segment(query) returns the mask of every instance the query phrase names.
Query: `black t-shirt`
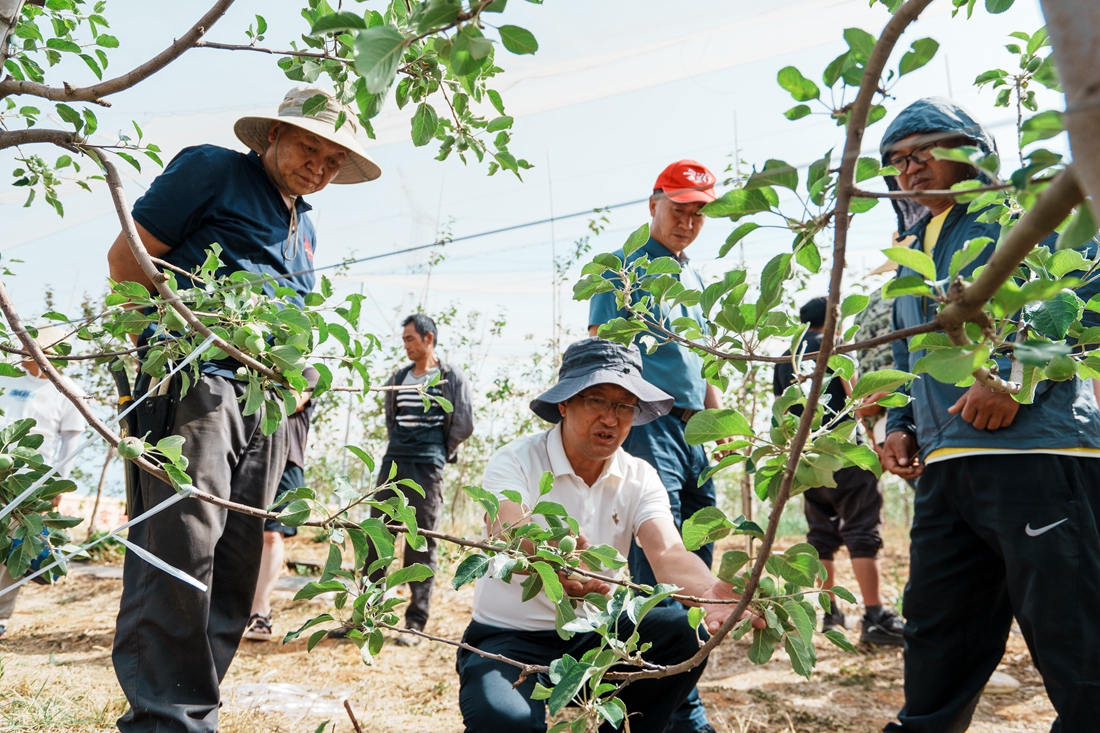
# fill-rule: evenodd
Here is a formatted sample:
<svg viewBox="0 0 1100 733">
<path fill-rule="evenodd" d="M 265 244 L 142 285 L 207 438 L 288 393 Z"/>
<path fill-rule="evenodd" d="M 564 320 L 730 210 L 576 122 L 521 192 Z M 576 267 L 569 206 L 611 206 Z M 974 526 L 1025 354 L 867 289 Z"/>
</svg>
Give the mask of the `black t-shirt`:
<svg viewBox="0 0 1100 733">
<path fill-rule="evenodd" d="M 846 390 L 841 379 L 835 378 L 829 382 L 822 400 L 822 405 L 825 411 L 825 424 L 831 422 L 830 416 L 841 410 L 848 399 Z M 773 391 L 776 396 L 780 396 L 792 384 L 796 382 L 792 364 L 788 362 L 777 364 L 774 372 Z M 819 351 L 822 340 L 822 333 L 818 331 L 808 331 L 804 338 L 805 349 L 804 354 Z M 801 416 L 802 412 L 802 405 L 796 405 L 790 408 L 790 413 Z M 846 415 L 842 421 L 853 419 L 850 415 Z M 790 355 L 789 349 L 783 355 Z M 827 374 L 833 374 L 830 369 Z"/>
<path fill-rule="evenodd" d="M 397 459 L 397 463 L 429 463 L 442 467 L 446 461 L 445 433 L 444 428 L 446 413 L 437 402 L 431 401 L 426 411 L 423 398 L 414 390 L 402 390 L 395 393 L 395 425 L 390 433 L 385 458 Z M 407 385 L 422 384 L 431 379 L 438 371 L 438 367 L 416 377 L 410 368 L 401 383 Z M 442 396 L 442 385 L 436 384 L 425 389 L 428 395 Z"/>
</svg>

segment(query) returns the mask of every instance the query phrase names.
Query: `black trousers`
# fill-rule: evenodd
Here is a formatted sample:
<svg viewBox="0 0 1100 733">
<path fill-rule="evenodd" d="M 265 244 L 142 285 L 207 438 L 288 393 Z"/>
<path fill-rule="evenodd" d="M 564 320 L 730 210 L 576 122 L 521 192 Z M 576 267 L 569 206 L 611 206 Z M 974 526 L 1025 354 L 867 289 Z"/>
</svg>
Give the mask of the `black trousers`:
<svg viewBox="0 0 1100 733">
<path fill-rule="evenodd" d="M 545 701 L 530 699 L 536 683 L 551 685 L 547 675 L 531 675 L 516 687 L 520 669 L 460 648 L 456 666 L 460 679 L 460 706 L 467 733 L 542 733 L 547 730 Z M 491 626 L 471 621 L 462 640 L 481 650 L 502 655 L 520 662 L 544 665 L 567 654 L 579 660 L 585 652 L 598 646 L 599 638 L 595 633 L 576 634 L 571 640 L 562 640 L 555 631 L 519 631 Z M 627 708 L 632 733 L 663 733 L 672 715 L 694 688 L 706 665 L 705 661 L 686 673 L 632 683 L 620 695 Z M 675 664 L 690 658 L 700 649 L 695 632 L 688 624 L 686 610 L 663 607 L 653 608 L 643 619 L 638 630 L 642 642 L 652 642 L 652 647 L 644 656 L 649 661 L 660 664 Z M 620 637 L 627 638 L 635 629 L 625 614 L 619 618 Z M 612 731 L 606 722 L 600 731 Z"/>
<path fill-rule="evenodd" d="M 1013 615 L 1017 620 L 1058 717 L 1051 730 L 1055 733 L 1083 733 L 1100 728 L 1100 622 L 1096 621 L 1100 600 L 1100 459 L 1034 454 L 961 457 L 929 465 L 917 485 L 912 533 L 910 578 L 905 591 L 905 704 L 898 717 L 901 724 L 887 724 L 885 731 L 912 733 L 961 733 L 967 729 L 983 688 L 1002 657 Z"/>
<path fill-rule="evenodd" d="M 831 560 L 842 544 L 847 547 L 851 558 L 876 558 L 883 544 L 881 536 L 881 512 L 883 501 L 874 473 L 852 465 L 835 473 L 836 487 L 817 487 L 807 490 L 803 495 L 808 529 L 807 542 L 817 550 L 821 560 Z"/>
<path fill-rule="evenodd" d="M 394 480 L 409 479 L 421 486 L 425 493 L 423 498 L 414 490 L 400 487 L 408 502 L 415 509 L 418 528 L 436 530 L 441 516 L 443 500 L 443 467 L 432 463 L 412 462 L 397 458 L 398 469 Z M 405 614 L 406 627 L 423 630 L 429 617 L 430 601 L 435 579 L 434 575 L 424 580 L 409 583 L 412 597 Z M 403 567 L 418 563 L 425 564 L 435 572 L 437 568 L 437 539 L 425 537 L 426 547 L 422 550 L 414 550 L 406 544 L 403 555 Z M 383 459 L 377 485 L 385 483 L 395 460 L 387 457 Z M 364 567 L 364 572 L 378 557 L 373 545 L 369 543 L 369 551 Z M 393 490 L 386 490 L 374 495 L 379 500 L 384 500 L 393 496 Z M 377 571 L 369 576 L 372 581 L 381 579 L 383 571 Z M 381 516 L 380 512 L 373 510 L 373 516 Z"/>
<path fill-rule="evenodd" d="M 263 521 L 189 498 L 130 529 L 129 540 L 210 586 L 206 594 L 168 575 L 128 552 L 113 651 L 113 662 L 118 679 L 131 707 L 117 722 L 122 733 L 213 732 L 218 729 L 219 685 L 235 654 L 251 611 L 262 549 Z M 285 425 L 269 437 L 260 431 L 260 413 L 243 418 L 238 400 L 246 385 L 220 377 L 203 375 L 176 407 L 172 427 L 139 425 L 139 430 L 154 430 L 148 441 L 155 444 L 159 432 L 186 437 L 182 452 L 189 460 L 188 472 L 196 488 L 250 506 L 264 508 L 271 502 L 288 454 Z M 143 472 L 134 510 L 135 516 L 175 494 L 173 488 Z"/>
</svg>

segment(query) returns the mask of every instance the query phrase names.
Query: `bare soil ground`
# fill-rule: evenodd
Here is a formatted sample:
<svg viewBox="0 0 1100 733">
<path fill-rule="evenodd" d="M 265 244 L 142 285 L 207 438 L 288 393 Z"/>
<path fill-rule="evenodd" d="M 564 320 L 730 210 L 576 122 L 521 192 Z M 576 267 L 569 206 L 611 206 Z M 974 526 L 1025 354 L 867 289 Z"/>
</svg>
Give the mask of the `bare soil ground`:
<svg viewBox="0 0 1100 733">
<path fill-rule="evenodd" d="M 325 719 L 335 720 L 337 732 L 352 729 L 340 703 L 349 698 L 365 732 L 461 732 L 454 648 L 426 643 L 410 649 L 387 645 L 373 667 L 365 667 L 351 643 L 327 641 L 308 654 L 304 644 L 244 642 L 223 684 L 222 731 L 312 731 Z M 32 585 L 23 592 L 8 636 L 0 642 L 0 731 L 108 731 L 127 706 L 111 667 L 110 651 L 121 581 L 84 576 L 50 587 Z M 781 649 L 769 663 L 759 668 L 746 661 L 747 644 L 727 641 L 713 654 L 701 684 L 702 697 L 719 733 L 808 733 L 880 731 L 903 704 L 901 650 L 861 648 L 858 656 L 844 653 L 823 640 L 819 644 L 820 663 L 811 682 L 795 675 Z M 1054 715 L 1021 636 L 1014 630 L 1001 669 L 1018 679 L 1023 686 L 1016 694 L 983 697 L 970 732 L 1048 731 Z M 472 594 L 469 586 L 458 592 L 441 582 L 434 599 L 428 633 L 459 639 L 469 618 Z M 291 592 L 275 593 L 276 630 L 280 635 L 330 604 L 327 600 L 293 602 Z M 907 574 L 907 545 L 900 536 L 888 542 L 883 558 L 885 597 L 898 598 Z M 322 546 L 297 538 L 288 545 L 288 558 L 321 559 Z M 856 588 L 845 557 L 838 563 L 841 584 Z M 850 619 L 859 615 L 856 608 L 846 608 Z M 848 633 L 853 643 L 858 640 L 858 629 Z"/>
</svg>

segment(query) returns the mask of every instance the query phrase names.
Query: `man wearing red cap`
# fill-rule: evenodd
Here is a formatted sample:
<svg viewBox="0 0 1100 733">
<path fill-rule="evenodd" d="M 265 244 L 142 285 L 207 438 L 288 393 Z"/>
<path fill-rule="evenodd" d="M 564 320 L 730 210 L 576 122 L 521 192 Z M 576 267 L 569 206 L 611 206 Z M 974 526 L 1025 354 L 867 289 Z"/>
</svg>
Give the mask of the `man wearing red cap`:
<svg viewBox="0 0 1100 733">
<path fill-rule="evenodd" d="M 675 403 L 670 413 L 633 429 L 622 446 L 625 451 L 648 462 L 656 469 L 669 496 L 673 517 L 679 529 L 684 520 L 702 508 L 715 505 L 715 489 L 711 479 L 699 485 L 698 478 L 708 467 L 708 458 L 702 446 L 689 446 L 684 439 L 684 430 L 689 417 L 702 410 L 721 407 L 721 394 L 702 377 L 702 358 L 676 343 L 663 343 L 652 353 L 641 347 L 644 380 L 674 397 Z M 683 268 L 678 277 L 686 287 L 702 290 L 704 285 L 699 273 L 689 266 L 685 250 L 696 239 L 703 225 L 702 206 L 716 198 L 714 187 L 716 178 L 706 167 L 693 160 L 682 160 L 668 166 L 657 178 L 649 204 L 651 217 L 650 240 L 626 259 L 627 263 L 645 255 L 651 260 L 661 257 L 674 257 Z M 693 692 L 672 718 L 669 730 L 675 733 L 705 733 L 712 730 L 697 692 Z M 589 333 L 595 337 L 599 326 L 617 317 L 626 317 L 626 312 L 618 309 L 614 291 L 594 295 L 590 303 Z M 656 578 L 642 551 L 633 544 L 630 555 L 630 569 L 636 582 L 656 584 Z M 703 329 L 705 321 L 699 305 L 662 306 L 661 319 L 666 324 L 683 317 L 693 318 Z M 708 544 L 695 553 L 710 567 L 713 555 L 713 547 Z M 614 254 L 624 259 L 623 250 Z"/>
</svg>

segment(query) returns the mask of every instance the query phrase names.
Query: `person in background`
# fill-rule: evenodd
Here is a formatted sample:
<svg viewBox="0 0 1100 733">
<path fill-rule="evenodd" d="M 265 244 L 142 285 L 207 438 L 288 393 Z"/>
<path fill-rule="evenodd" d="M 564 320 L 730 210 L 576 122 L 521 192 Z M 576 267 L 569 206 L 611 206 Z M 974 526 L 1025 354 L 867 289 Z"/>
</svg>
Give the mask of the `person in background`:
<svg viewBox="0 0 1100 733">
<path fill-rule="evenodd" d="M 402 339 L 405 351 L 411 363 L 396 371 L 386 383 L 389 387 L 404 386 L 409 388 L 384 392 L 385 417 L 389 438 L 378 476 L 378 485 L 386 484 L 395 465 L 394 480 L 411 479 L 423 489 L 425 496 L 404 487 L 398 487 L 415 510 L 418 527 L 434 531 L 441 516 L 443 501 L 443 470 L 445 463 L 456 463 L 459 446 L 474 432 L 471 388 L 462 370 L 437 358 L 438 332 L 435 322 L 425 314 L 417 313 L 404 319 Z M 434 583 L 434 575 L 425 580 L 410 583 L 411 599 L 405 614 L 405 626 L 410 629 L 423 630 L 429 617 L 430 601 Z M 424 550 L 415 550 L 406 544 L 403 556 L 404 567 L 421 562 L 435 571 L 437 564 L 437 540 L 428 536 Z M 400 645 L 416 645 L 421 637 L 402 633 L 394 642 Z M 363 568 L 364 575 L 377 557 L 372 544 Z M 432 397 L 439 397 L 449 402 L 453 408 L 449 413 Z M 393 496 L 392 490 L 384 490 L 374 496 L 378 501 Z M 415 387 L 421 387 L 429 397 L 428 407 Z M 380 570 L 369 576 L 372 580 L 382 577 Z"/>
<path fill-rule="evenodd" d="M 632 430 L 623 445 L 625 451 L 648 462 L 657 471 L 669 496 L 673 519 L 677 528 L 699 510 L 717 504 L 713 480 L 698 481 L 710 462 L 703 446 L 688 445 L 684 438 L 685 423 L 700 410 L 723 407 L 720 392 L 702 376 L 703 359 L 681 344 L 665 341 L 651 353 L 642 347 L 643 379 L 675 398 L 671 411 Z M 671 256 L 681 265 L 681 273 L 674 275 L 687 288 L 702 290 L 704 286 L 701 276 L 689 263 L 686 250 L 700 233 L 705 218 L 700 209 L 715 198 L 715 177 L 704 165 L 692 160 L 680 160 L 664 168 L 653 185 L 648 207 L 651 214 L 650 239 L 627 258 L 621 249 L 614 254 L 629 263 L 645 255 L 651 260 Z M 693 690 L 671 721 L 670 733 L 706 733 L 712 730 L 697 692 Z M 589 334 L 597 337 L 599 326 L 628 313 L 618 308 L 614 291 L 595 294 L 590 303 Z M 654 584 L 656 580 L 645 553 L 635 544 L 629 554 L 631 572 L 637 583 Z M 663 306 L 660 316 L 665 325 L 685 316 L 706 327 L 700 306 L 683 304 L 672 307 Z M 709 568 L 713 558 L 713 544 L 707 544 L 695 552 Z"/>
<path fill-rule="evenodd" d="M 823 585 L 826 590 L 835 585 L 835 554 L 842 544 L 847 547 L 865 608 L 860 639 L 864 643 L 901 646 L 903 621 L 893 610 L 884 606 L 880 594 L 881 570 L 878 555 L 883 545 L 880 529 L 883 500 L 875 473 L 857 466 L 849 466 L 834 473 L 835 487 L 813 487 L 804 492 L 804 510 L 809 530 L 806 541 L 815 548 L 829 575 Z M 826 297 L 810 299 L 800 310 L 800 320 L 809 326 L 799 349 L 808 354 L 820 350 L 827 307 Z M 847 415 L 836 418 L 848 400 L 850 385 L 831 371 L 822 401 L 827 425 L 854 419 Z M 790 361 L 775 367 L 773 389 L 777 397 L 799 381 Z M 845 615 L 836 605 L 836 597 L 830 594 L 832 607 L 823 620 L 823 631 L 846 627 Z M 793 414 L 802 415 L 801 405 L 790 408 Z"/>
<path fill-rule="evenodd" d="M 1100 414 L 1092 389 L 1079 378 L 1038 383 L 1031 405 L 977 382 L 965 387 L 942 383 L 923 372 L 907 387 L 912 399 L 908 406 L 889 409 L 882 467 L 904 478 L 918 478 L 911 535 L 910 576 L 905 591 L 905 705 L 885 731 L 901 733 L 935 733 L 966 730 L 984 687 L 1001 659 L 1014 615 L 1058 716 L 1051 731 L 1096 731 L 1100 699 L 1097 610 L 1100 606 Z M 974 166 L 934 156 L 934 148 L 972 146 L 989 155 L 997 150 L 991 134 L 962 107 L 949 99 L 930 97 L 907 106 L 888 127 L 880 145 L 882 161 L 900 171 L 886 180 L 889 187 L 916 194 L 897 207 L 900 236 L 933 259 L 938 279 L 947 279 L 952 257 L 974 240 L 988 236 L 992 244 L 960 271 L 964 278 L 986 263 L 1002 233 L 1000 224 L 950 198 L 919 195 L 980 177 Z M 898 296 L 893 305 L 893 328 L 921 327 L 935 316 L 935 301 L 917 296 Z M 896 367 L 907 372 L 927 353 L 905 339 L 892 342 Z M 1010 375 L 1013 368 L 1007 355 L 996 356 L 1000 375 Z M 1076 292 L 1086 302 L 1100 290 L 1094 282 Z M 1099 325 L 1095 314 L 1085 310 L 1085 326 Z M 917 274 L 908 268 L 898 267 L 898 277 Z M 1041 245 L 1053 249 L 1053 232 Z M 1096 247 L 1091 243 L 1085 255 L 1096 257 Z"/>
<path fill-rule="evenodd" d="M 43 376 L 36 362 L 27 357 L 21 364 L 25 372 L 22 376 L 0 380 L 0 430 L 21 419 L 34 419 L 36 423 L 29 432 L 43 436 L 43 444 L 37 449 L 47 464 L 58 468 L 57 477 L 65 480 L 70 474 L 74 461 L 69 461 L 59 465 L 60 461 L 71 454 L 87 423 L 74 404 Z M 19 587 L 0 595 L 0 639 L 6 635 L 15 608 Z M 66 335 L 62 329 L 52 326 L 39 329 L 35 340 L 46 354 L 56 354 L 55 346 L 64 340 Z M 0 566 L 0 591 L 4 591 L 21 579 L 11 577 L 6 566 Z M 85 396 L 84 390 L 68 379 L 67 386 L 80 397 Z M 52 499 L 54 509 L 58 506 L 61 496 Z"/>
<path fill-rule="evenodd" d="M 642 361 L 637 347 L 591 338 L 569 345 L 562 360 L 557 384 L 532 401 L 531 410 L 554 426 L 543 432 L 518 438 L 496 452 L 488 462 L 482 486 L 501 497 L 497 522 L 486 529 L 492 534 L 508 524 L 522 524 L 526 509 L 543 500 L 560 503 L 579 525 L 576 549 L 607 543 L 623 554 L 634 544 L 641 548 L 660 582 L 676 584 L 687 594 L 710 599 L 736 599 L 730 585 L 716 578 L 698 556 L 686 550 L 670 510 L 668 492 L 651 464 L 620 449 L 632 429 L 658 418 L 670 409 L 675 399 L 641 378 Z M 595 632 L 579 633 L 564 641 L 555 629 L 555 605 L 543 591 L 524 602 L 520 579 L 513 577 L 510 582 L 486 576 L 476 581 L 472 619 L 462 640 L 478 649 L 529 664 L 546 665 L 568 653 L 577 660 L 601 641 Z M 456 665 L 460 680 L 459 703 L 467 733 L 529 733 L 546 730 L 545 701 L 531 698 L 536 682 L 549 685 L 548 675 L 525 675 L 516 667 L 460 648 Z M 703 672 L 704 663 L 686 672 L 631 684 L 618 696 L 627 706 L 629 729 L 635 733 L 662 733 Z M 687 660 L 699 650 L 699 641 L 683 607 L 657 606 L 635 627 L 625 613 L 617 621 L 620 638 L 637 632 L 642 643 L 653 644 L 643 655 L 648 662 L 669 665 Z M 559 573 L 565 596 L 581 598 L 590 593 L 608 594 L 611 586 L 596 579 L 572 580 Z M 700 631 L 714 632 L 733 610 L 730 604 L 703 605 L 707 613 Z M 546 471 L 554 475 L 553 489 L 540 497 L 540 481 Z M 523 498 L 523 506 L 504 497 L 504 491 L 517 491 Z M 532 520 L 547 526 L 542 516 Z M 752 622 L 762 629 L 763 618 Z"/>
<path fill-rule="evenodd" d="M 303 85 L 287 93 L 274 116 L 247 116 L 238 120 L 233 129 L 250 154 L 208 144 L 185 148 L 165 168 L 133 206 L 133 217 L 146 252 L 188 272 L 202 265 L 212 242 L 221 245 L 222 277 L 239 271 L 264 276 L 295 291 L 294 301 L 301 304 L 314 287 L 313 260 L 318 241 L 304 196 L 319 192 L 331 184 L 357 184 L 378 178 L 382 172 L 357 142 L 357 116 L 328 91 Z M 220 684 L 233 659 L 249 619 L 263 547 L 263 520 L 200 501 L 183 501 L 130 528 L 129 540 L 210 587 L 205 593 L 145 564 L 135 553 L 126 553 L 123 588 L 112 655 L 115 673 L 130 705 L 117 724 L 123 733 L 152 733 L 166 730 L 205 733 L 218 729 Z M 167 435 L 184 436 L 183 455 L 189 462 L 188 473 L 197 489 L 252 507 L 265 508 L 270 504 L 287 460 L 286 424 L 268 436 L 262 433 L 262 411 L 245 416 L 243 398 L 248 383 L 237 376 L 238 362 L 224 359 L 200 363 L 199 376 L 183 397 L 171 383 L 166 394 L 147 399 L 170 401 L 163 414 L 138 410 L 137 429 L 153 443 Z M 125 236 L 120 233 L 107 254 L 112 280 L 136 282 L 153 291 L 152 283 L 139 266 Z M 143 471 L 134 498 L 135 516 L 177 495 L 172 486 Z M 303 106 L 320 95 L 326 98 L 324 107 L 307 116 Z M 276 292 L 270 282 L 263 286 L 270 297 Z"/>
<path fill-rule="evenodd" d="M 256 589 L 252 606 L 252 613 L 243 638 L 254 641 L 269 641 L 273 640 L 271 597 L 284 566 L 285 551 L 283 538 L 296 536 L 297 528 L 288 526 L 274 519 L 264 519 L 264 543 Z M 287 492 L 306 485 L 304 476 L 305 456 L 311 419 L 314 411 L 314 401 L 310 399 L 303 404 L 287 419 L 288 455 L 286 465 L 275 494 L 276 498 Z M 302 371 L 311 389 L 316 386 L 320 375 L 314 367 L 308 367 Z M 286 501 L 272 509 L 280 512 L 287 506 Z"/>
</svg>

